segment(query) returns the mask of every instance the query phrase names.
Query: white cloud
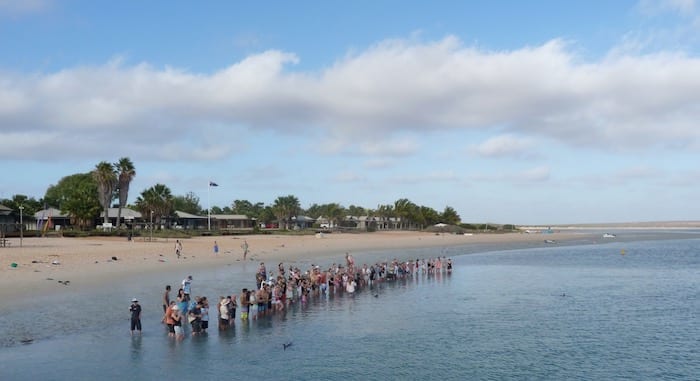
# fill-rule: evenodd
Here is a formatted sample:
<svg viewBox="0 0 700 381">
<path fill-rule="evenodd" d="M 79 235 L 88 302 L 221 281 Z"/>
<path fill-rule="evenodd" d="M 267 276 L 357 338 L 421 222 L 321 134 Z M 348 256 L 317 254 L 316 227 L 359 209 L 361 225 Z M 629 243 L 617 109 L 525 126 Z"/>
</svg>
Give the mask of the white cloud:
<svg viewBox="0 0 700 381">
<path fill-rule="evenodd" d="M 532 156 L 531 150 L 533 146 L 533 141 L 529 138 L 522 138 L 509 134 L 493 137 L 477 145 L 473 145 L 470 147 L 470 151 L 480 156 L 496 158 L 499 157 L 514 157 L 519 158 Z"/>
<path fill-rule="evenodd" d="M 94 150 L 74 136 L 96 142 L 115 141 L 130 137 L 128 150 L 145 153 L 157 141 L 163 147 L 177 146 L 182 158 L 207 159 L 213 156 L 200 154 L 211 148 L 211 141 L 203 138 L 215 133 L 223 146 L 231 129 L 243 128 L 272 130 L 288 133 L 309 132 L 319 141 L 335 142 L 325 148 L 329 153 L 352 152 L 373 156 L 412 155 L 418 151 L 420 141 L 402 137 L 444 130 L 504 131 L 519 138 L 497 138 L 478 147 L 485 154 L 514 154 L 524 151 L 530 138 L 546 136 L 573 147 L 589 146 L 604 149 L 635 151 L 656 147 L 673 149 L 698 150 L 700 135 L 696 121 L 700 119 L 700 59 L 676 51 L 641 55 L 618 53 L 593 62 L 583 62 L 560 40 L 509 51 L 487 51 L 465 46 L 453 36 L 438 41 L 388 40 L 337 61 L 334 65 L 311 72 L 293 72 L 284 69 L 300 61 L 294 53 L 269 51 L 254 55 L 214 73 L 194 73 L 171 67 L 159 69 L 144 63 L 130 66 L 117 59 L 102 66 L 67 68 L 58 72 L 38 74 L 0 73 L 0 140 L 5 141 L 20 132 L 32 131 L 37 136 L 50 136 L 75 156 L 91 154 Z M 19 142 L 17 149 L 36 148 L 36 143 Z M 0 158 L 16 157 L 12 151 L 1 151 Z M 215 152 L 224 155 L 231 150 L 220 145 Z M 196 137 L 188 133 L 194 129 L 201 133 Z"/>
</svg>

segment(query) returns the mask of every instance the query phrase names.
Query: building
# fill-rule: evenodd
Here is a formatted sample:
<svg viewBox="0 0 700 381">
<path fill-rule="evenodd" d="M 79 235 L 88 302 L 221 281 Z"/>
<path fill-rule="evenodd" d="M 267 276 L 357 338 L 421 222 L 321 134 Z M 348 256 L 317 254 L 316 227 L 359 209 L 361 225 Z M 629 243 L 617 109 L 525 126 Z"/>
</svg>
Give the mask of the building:
<svg viewBox="0 0 700 381">
<path fill-rule="evenodd" d="M 126 208 L 121 208 L 121 223 L 124 227 L 132 225 L 135 223 L 143 222 L 142 215 L 141 213 L 132 209 Z M 108 208 L 108 220 L 112 227 L 118 227 L 117 219 L 119 212 L 119 208 Z M 102 211 L 97 221 L 96 226 L 101 227 L 104 222 L 104 211 Z"/>
<path fill-rule="evenodd" d="M 43 231 L 50 230 L 60 230 L 72 226 L 70 216 L 61 212 L 59 209 L 51 208 L 53 207 L 38 211 L 34 215 L 37 225 L 37 230 Z"/>
</svg>

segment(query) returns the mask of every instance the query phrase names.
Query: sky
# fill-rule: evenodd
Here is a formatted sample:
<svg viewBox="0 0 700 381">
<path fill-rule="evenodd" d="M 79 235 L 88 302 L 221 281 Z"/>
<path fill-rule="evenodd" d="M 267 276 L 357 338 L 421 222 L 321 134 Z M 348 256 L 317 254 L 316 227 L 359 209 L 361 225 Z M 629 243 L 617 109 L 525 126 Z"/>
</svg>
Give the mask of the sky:
<svg viewBox="0 0 700 381">
<path fill-rule="evenodd" d="M 465 222 L 536 224 L 700 220 L 700 0 L 536 1 L 264 1 L 166 1 L 0 0 L 0 199 L 20 194 L 39 199 L 64 176 L 89 172 L 101 161 L 115 162 L 129 156 L 137 169 L 128 200 L 132 204 L 142 191 L 158 183 L 167 185 L 174 195 L 196 194 L 202 207 L 229 206 L 237 199 L 272 204 L 278 196 L 295 195 L 302 207 L 333 202 L 372 208 L 404 198 L 439 211 L 452 206 Z"/>
</svg>

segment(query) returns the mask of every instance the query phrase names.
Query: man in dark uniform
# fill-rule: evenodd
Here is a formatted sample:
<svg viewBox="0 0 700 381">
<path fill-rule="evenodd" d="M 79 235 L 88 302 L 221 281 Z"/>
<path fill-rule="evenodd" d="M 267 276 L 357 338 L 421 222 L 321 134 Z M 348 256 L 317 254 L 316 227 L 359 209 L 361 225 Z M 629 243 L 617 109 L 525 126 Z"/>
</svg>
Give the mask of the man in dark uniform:
<svg viewBox="0 0 700 381">
<path fill-rule="evenodd" d="M 142 330 L 141 321 L 141 307 L 138 302 L 137 298 L 133 298 L 132 303 L 130 307 L 131 317 L 131 334 L 133 337 L 134 331 L 138 331 L 139 336 Z"/>
</svg>

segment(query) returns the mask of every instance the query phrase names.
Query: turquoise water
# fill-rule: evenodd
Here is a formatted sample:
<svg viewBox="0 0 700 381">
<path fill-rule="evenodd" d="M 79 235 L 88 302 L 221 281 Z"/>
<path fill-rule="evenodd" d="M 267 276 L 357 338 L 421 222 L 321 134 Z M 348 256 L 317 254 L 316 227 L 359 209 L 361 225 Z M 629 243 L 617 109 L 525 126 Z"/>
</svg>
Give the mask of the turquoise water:
<svg viewBox="0 0 700 381">
<path fill-rule="evenodd" d="M 41 308 L 24 308 L 4 314 L 3 335 L 7 338 L 0 350 L 0 380 L 31 379 L 154 379 L 173 376 L 182 379 L 236 379 L 251 378 L 309 380 L 401 379 L 556 380 L 573 379 L 696 380 L 700 374 L 700 238 L 615 242 L 563 247 L 555 246 L 462 255 L 475 250 L 470 247 L 414 251 L 409 256 L 425 258 L 446 253 L 456 262 L 453 274 L 385 283 L 373 291 L 365 290 L 352 296 L 338 295 L 291 307 L 285 314 L 242 324 L 239 320 L 234 330 L 222 334 L 212 329 L 207 337 L 188 337 L 180 343 L 168 339 L 160 322 L 159 296 L 164 281 L 176 285 L 180 279 L 151 278 L 137 282 L 126 281 L 120 289 L 95 292 L 76 299 L 74 295 L 49 301 Z M 216 298 L 229 283 L 234 290 L 251 284 L 254 269 L 225 268 L 207 273 L 195 273 L 194 293 Z M 144 306 L 144 336 L 132 339 L 128 333 L 128 300 L 136 294 Z M 30 345 L 20 345 L 17 338 L 31 336 L 36 340 Z M 391 256 L 398 253 L 373 253 L 355 258 Z M 294 345 L 284 351 L 282 344 L 290 340 Z"/>
</svg>

